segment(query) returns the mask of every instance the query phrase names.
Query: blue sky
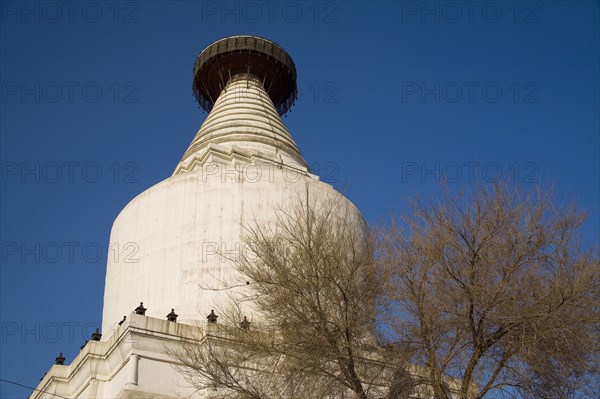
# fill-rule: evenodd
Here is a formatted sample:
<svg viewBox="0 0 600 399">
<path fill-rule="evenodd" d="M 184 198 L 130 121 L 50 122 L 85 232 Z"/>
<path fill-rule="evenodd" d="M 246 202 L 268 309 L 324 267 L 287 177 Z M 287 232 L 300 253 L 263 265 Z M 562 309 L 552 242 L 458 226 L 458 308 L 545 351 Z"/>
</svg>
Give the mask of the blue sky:
<svg viewBox="0 0 600 399">
<path fill-rule="evenodd" d="M 199 51 L 215 40 L 231 34 L 257 34 L 284 46 L 296 63 L 300 97 L 284 121 L 314 171 L 348 196 L 371 222 L 383 221 L 390 212 L 401 210 L 404 195 L 430 196 L 442 178 L 466 185 L 474 177 L 487 182 L 508 175 L 526 185 L 555 180 L 560 195 L 573 200 L 591 213 L 581 232 L 587 245 L 599 242 L 599 3 L 594 1 L 372 2 L 299 2 L 131 1 L 37 2 L 1 1 L 1 195 L 1 378 L 34 387 L 60 351 L 70 361 L 101 320 L 106 257 L 118 255 L 107 245 L 112 222 L 127 202 L 171 173 L 206 116 L 194 101 L 191 89 L 193 63 Z M 0 398 L 27 397 L 32 391 L 0 382 Z"/>
</svg>

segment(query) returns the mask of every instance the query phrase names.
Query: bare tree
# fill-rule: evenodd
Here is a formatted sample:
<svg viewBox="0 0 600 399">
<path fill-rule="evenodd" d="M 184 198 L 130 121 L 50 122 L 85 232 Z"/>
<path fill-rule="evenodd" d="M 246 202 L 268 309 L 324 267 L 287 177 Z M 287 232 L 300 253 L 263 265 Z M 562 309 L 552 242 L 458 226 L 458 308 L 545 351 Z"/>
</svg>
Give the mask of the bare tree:
<svg viewBox="0 0 600 399">
<path fill-rule="evenodd" d="M 411 201 L 411 211 L 395 220 L 378 234 L 379 245 L 377 253 L 380 268 L 388 274 L 387 285 L 380 300 L 381 329 L 389 342 L 388 348 L 407 356 L 416 369 L 419 382 L 429 387 L 431 395 L 437 399 L 497 397 L 524 398 L 570 398 L 597 397 L 597 343 L 600 314 L 598 304 L 598 250 L 582 250 L 578 231 L 586 215 L 572 206 L 557 206 L 552 191 L 539 188 L 527 191 L 505 182 L 486 186 L 477 184 L 470 192 L 453 193 L 446 188 L 441 200 L 426 203 L 417 200 Z"/>
<path fill-rule="evenodd" d="M 586 216 L 573 206 L 556 206 L 554 195 L 540 188 L 523 192 L 507 182 L 489 186 L 477 185 L 468 192 L 453 193 L 447 188 L 440 200 L 429 203 L 411 201 L 411 211 L 372 234 L 356 211 L 339 197 L 318 201 L 307 193 L 290 209 L 278 209 L 275 219 L 245 227 L 246 251 L 232 260 L 243 282 L 249 281 L 247 294 L 236 297 L 230 310 L 222 311 L 219 324 L 209 324 L 199 343 L 189 343 L 176 354 L 189 380 L 200 388 L 209 389 L 213 397 L 250 399 L 299 398 L 473 399 L 487 397 L 560 399 L 594 397 L 598 392 L 593 380 L 597 375 L 597 329 L 600 318 L 598 303 L 598 250 L 582 250 L 577 233 Z M 257 314 L 250 325 L 243 324 L 243 304 L 252 304 Z"/>
<path fill-rule="evenodd" d="M 239 303 L 251 303 L 258 315 L 249 326 L 240 324 L 242 313 L 235 308 L 224 312 L 227 322 L 209 325 L 201 345 L 189 344 L 175 355 L 183 364 L 189 379 L 197 386 L 214 386 L 213 396 L 220 398 L 362 398 L 381 397 L 383 375 L 387 367 L 375 338 L 375 299 L 379 286 L 375 270 L 369 230 L 357 211 L 340 196 L 320 200 L 307 190 L 306 195 L 289 209 L 278 209 L 274 220 L 256 223 L 245 227 L 245 251 L 232 260 L 243 281 L 249 281 L 249 294 L 235 300 Z"/>
</svg>

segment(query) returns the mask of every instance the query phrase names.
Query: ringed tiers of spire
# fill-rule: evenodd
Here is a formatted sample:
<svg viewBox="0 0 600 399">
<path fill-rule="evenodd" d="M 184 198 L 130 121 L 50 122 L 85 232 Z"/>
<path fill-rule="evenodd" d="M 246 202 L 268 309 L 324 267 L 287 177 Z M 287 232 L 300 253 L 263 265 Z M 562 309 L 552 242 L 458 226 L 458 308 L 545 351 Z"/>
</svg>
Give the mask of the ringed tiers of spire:
<svg viewBox="0 0 600 399">
<path fill-rule="evenodd" d="M 210 112 L 175 169 L 174 174 L 189 172 L 205 164 L 217 153 L 229 159 L 243 159 L 248 162 L 265 162 L 282 167 L 290 168 L 302 173 L 308 172 L 308 167 L 291 135 L 281 120 L 281 115 L 287 111 L 296 97 L 296 74 L 294 64 L 290 56 L 277 44 L 257 36 L 232 36 L 216 41 L 201 52 L 195 64 L 194 87 L 199 103 Z"/>
<path fill-rule="evenodd" d="M 217 99 L 233 75 L 242 73 L 253 75 L 259 79 L 267 92 L 280 116 L 284 115 L 291 107 L 297 98 L 296 69 L 292 59 L 285 50 L 275 43 L 261 37 L 249 35 L 228 36 L 214 42 L 202 51 L 195 61 L 193 83 L 193 92 L 199 104 L 206 112 L 210 112 Z"/>
<path fill-rule="evenodd" d="M 296 144 L 277 113 L 271 100 L 258 79 L 254 75 L 238 74 L 231 78 L 215 103 L 213 108 L 189 146 L 173 174 L 188 172 L 204 164 L 212 153 L 216 152 L 227 153 L 230 158 L 234 153 L 245 158 L 258 158 L 265 162 L 277 164 L 295 169 L 299 171 L 308 171 L 308 166 Z"/>
</svg>

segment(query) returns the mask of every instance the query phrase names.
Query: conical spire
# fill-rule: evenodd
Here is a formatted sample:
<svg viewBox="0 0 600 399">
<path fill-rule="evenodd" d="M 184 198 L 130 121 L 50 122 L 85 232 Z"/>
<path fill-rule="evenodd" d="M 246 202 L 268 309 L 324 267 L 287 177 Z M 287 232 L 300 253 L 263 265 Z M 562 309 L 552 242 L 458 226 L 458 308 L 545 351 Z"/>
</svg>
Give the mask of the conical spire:
<svg viewBox="0 0 600 399">
<path fill-rule="evenodd" d="M 242 73 L 233 76 L 219 96 L 208 116 L 183 156 L 174 173 L 177 174 L 188 171 L 203 163 L 211 149 L 215 149 L 215 145 L 220 146 L 229 153 L 244 150 L 259 158 L 265 158 L 291 167 L 304 169 L 307 165 L 293 139 L 283 123 L 261 81 L 252 74 Z"/>
<path fill-rule="evenodd" d="M 213 153 L 226 158 L 243 158 L 250 163 L 258 159 L 307 172 L 307 165 L 291 136 L 281 120 L 280 116 L 286 113 L 293 104 L 297 96 L 295 64 L 285 50 L 273 42 L 256 36 L 241 35 L 223 38 L 213 43 L 203 50 L 196 60 L 194 68 L 193 92 L 201 107 L 210 113 L 174 171 L 174 175 L 190 171 L 206 162 Z"/>
</svg>

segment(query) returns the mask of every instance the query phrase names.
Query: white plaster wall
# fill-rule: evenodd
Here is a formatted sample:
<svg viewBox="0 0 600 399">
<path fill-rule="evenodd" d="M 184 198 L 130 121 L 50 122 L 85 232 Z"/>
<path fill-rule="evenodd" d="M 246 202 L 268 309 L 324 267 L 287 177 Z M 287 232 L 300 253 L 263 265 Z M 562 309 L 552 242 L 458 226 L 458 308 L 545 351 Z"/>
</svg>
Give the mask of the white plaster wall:
<svg viewBox="0 0 600 399">
<path fill-rule="evenodd" d="M 216 253 L 222 251 L 233 257 L 243 249 L 241 225 L 249 225 L 255 221 L 272 219 L 278 207 L 288 208 L 305 196 L 307 186 L 312 198 L 323 198 L 341 195 L 329 185 L 319 181 L 307 174 L 299 173 L 256 161 L 251 168 L 238 165 L 237 174 L 233 162 L 217 163 L 210 162 L 190 172 L 175 175 L 143 192 L 128 204 L 114 222 L 110 239 L 110 248 L 130 248 L 122 253 L 130 256 L 110 256 L 107 265 L 102 331 L 108 331 L 143 300 L 148 316 L 164 319 L 173 307 L 182 322 L 205 321 L 210 310 L 225 307 L 228 296 L 243 288 L 226 289 L 229 286 L 242 282 L 234 272 L 232 262 Z M 355 213 L 358 222 L 360 213 L 347 199 L 342 199 Z M 137 250 L 133 255 L 131 247 Z"/>
</svg>

